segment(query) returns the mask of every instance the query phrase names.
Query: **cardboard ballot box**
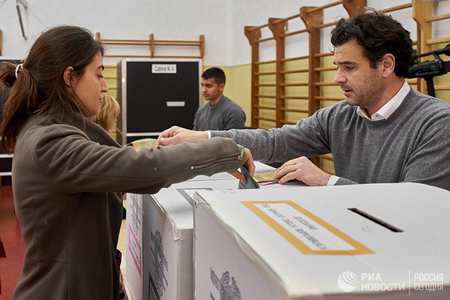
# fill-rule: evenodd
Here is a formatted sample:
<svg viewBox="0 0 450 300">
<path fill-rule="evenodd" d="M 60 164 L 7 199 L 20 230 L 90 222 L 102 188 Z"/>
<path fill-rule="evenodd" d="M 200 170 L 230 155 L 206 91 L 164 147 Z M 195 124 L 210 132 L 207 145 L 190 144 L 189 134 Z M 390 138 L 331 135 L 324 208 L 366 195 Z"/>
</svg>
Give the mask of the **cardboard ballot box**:
<svg viewBox="0 0 450 300">
<path fill-rule="evenodd" d="M 130 194 L 127 206 L 127 242 L 125 282 L 130 299 L 168 299 L 172 300 L 181 299 L 194 299 L 193 284 L 193 256 L 192 251 L 193 245 L 192 241 L 193 233 L 193 194 L 200 190 L 237 190 L 239 181 L 227 173 L 219 173 L 210 177 L 206 176 L 198 176 L 188 181 L 176 184 L 164 189 L 153 195 L 140 195 Z M 264 164 L 256 162 L 256 174 L 271 172 L 274 168 Z M 278 188 L 282 186 L 276 184 L 262 188 L 266 189 Z"/>
<path fill-rule="evenodd" d="M 400 183 L 322 187 L 274 189 L 251 191 L 246 190 L 220 191 L 200 191 L 195 194 L 194 227 L 195 299 L 281 299 L 402 299 L 450 299 L 450 236 L 447 231 L 450 226 L 450 192 L 422 184 Z"/>
<path fill-rule="evenodd" d="M 192 251 L 193 245 L 192 241 L 193 233 L 193 194 L 199 190 L 205 190 L 236 189 L 239 181 L 231 179 L 231 180 L 197 181 L 189 181 L 177 184 L 167 189 L 163 189 L 155 195 L 144 195 L 143 208 L 143 220 L 144 224 L 143 237 L 143 281 L 144 299 L 160 299 L 177 300 L 194 299 L 193 288 L 193 255 Z"/>
</svg>

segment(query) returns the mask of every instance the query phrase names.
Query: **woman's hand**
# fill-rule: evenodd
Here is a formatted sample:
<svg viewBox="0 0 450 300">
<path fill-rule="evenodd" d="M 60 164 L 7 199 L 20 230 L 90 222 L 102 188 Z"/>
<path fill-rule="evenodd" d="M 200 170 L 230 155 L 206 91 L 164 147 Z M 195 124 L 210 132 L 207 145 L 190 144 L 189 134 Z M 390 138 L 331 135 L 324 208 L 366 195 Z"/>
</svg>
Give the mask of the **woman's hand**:
<svg viewBox="0 0 450 300">
<path fill-rule="evenodd" d="M 252 155 L 249 149 L 245 148 L 245 152 L 246 156 L 243 164 L 253 178 L 255 171 L 255 165 L 253 160 Z M 246 183 L 246 179 L 245 175 L 240 172 L 237 169 L 236 171 L 229 173 L 232 175 L 243 182 L 245 185 Z"/>
</svg>

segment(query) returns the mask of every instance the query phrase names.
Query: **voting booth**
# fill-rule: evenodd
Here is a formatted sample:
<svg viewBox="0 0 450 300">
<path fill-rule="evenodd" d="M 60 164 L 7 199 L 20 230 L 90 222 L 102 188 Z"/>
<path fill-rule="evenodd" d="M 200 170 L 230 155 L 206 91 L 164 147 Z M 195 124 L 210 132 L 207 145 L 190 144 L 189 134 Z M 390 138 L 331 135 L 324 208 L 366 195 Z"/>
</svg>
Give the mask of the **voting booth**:
<svg viewBox="0 0 450 300">
<path fill-rule="evenodd" d="M 194 211 L 194 231 L 195 291 L 197 299 L 269 299 L 273 300 L 310 299 L 450 299 L 450 237 L 445 230 L 450 227 L 450 192 L 423 184 L 401 183 L 397 184 L 371 184 L 327 187 L 289 188 L 281 190 L 251 190 L 198 191 L 194 196 L 196 203 Z"/>
<path fill-rule="evenodd" d="M 127 58 L 120 61 L 117 66 L 117 99 L 121 107 L 121 111 L 117 123 L 117 141 L 123 145 L 128 144 L 134 140 L 146 138 L 157 138 L 160 133 L 166 129 L 175 125 L 187 128 L 192 128 L 196 112 L 201 102 L 200 78 L 202 70 L 202 59 L 139 59 Z"/>
</svg>

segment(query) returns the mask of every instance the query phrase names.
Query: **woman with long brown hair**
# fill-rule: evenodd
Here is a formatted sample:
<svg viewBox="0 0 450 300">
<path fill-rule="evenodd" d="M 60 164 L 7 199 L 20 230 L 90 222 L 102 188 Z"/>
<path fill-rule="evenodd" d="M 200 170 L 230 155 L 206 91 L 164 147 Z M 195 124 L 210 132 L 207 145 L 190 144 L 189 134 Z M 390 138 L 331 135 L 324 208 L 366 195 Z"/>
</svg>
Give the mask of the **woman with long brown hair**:
<svg viewBox="0 0 450 300">
<path fill-rule="evenodd" d="M 175 146 L 136 150 L 121 147 L 102 129 L 91 121 L 91 117 L 99 113 L 103 95 L 108 89 L 103 76 L 103 47 L 87 30 L 73 26 L 60 26 L 46 31 L 35 41 L 22 65 L 3 64 L 0 73 L 0 81 L 12 89 L 5 105 L 0 133 L 4 150 L 14 154 L 12 176 L 16 215 L 19 221 L 26 246 L 23 269 L 12 299 L 119 299 L 119 271 L 116 264 L 115 254 L 122 217 L 122 203 L 121 192 L 144 193 L 156 193 L 159 189 L 201 174 L 209 175 L 238 168 L 244 160 L 247 166 L 253 166 L 251 156 L 244 150 L 229 139 L 217 138 L 199 142 L 185 143 Z"/>
</svg>

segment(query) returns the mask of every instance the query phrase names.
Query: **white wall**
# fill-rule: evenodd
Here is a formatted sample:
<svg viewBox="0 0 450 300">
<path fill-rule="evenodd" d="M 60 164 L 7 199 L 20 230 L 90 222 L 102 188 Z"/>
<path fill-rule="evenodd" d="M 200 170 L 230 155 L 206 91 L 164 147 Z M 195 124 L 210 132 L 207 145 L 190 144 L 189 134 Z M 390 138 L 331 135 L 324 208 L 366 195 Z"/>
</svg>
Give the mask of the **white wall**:
<svg viewBox="0 0 450 300">
<path fill-rule="evenodd" d="M 249 42 L 244 34 L 244 27 L 267 24 L 269 17 L 285 18 L 299 13 L 300 6 L 311 6 L 313 1 L 303 0 L 182 0 L 130 0 L 126 1 L 110 0 L 65 0 L 61 1 L 49 0 L 28 0 L 28 10 L 20 6 L 24 23 L 27 40 L 22 37 L 16 7 L 16 0 L 7 0 L 0 8 L 0 28 L 3 32 L 3 56 L 23 58 L 38 35 L 50 27 L 63 24 L 76 25 L 87 28 L 94 33 L 100 31 L 102 38 L 125 39 L 147 39 L 152 32 L 157 40 L 198 40 L 200 34 L 204 34 L 206 42 L 204 65 L 232 66 L 250 63 L 251 55 Z M 411 17 L 411 8 L 392 13 L 411 33 L 414 40 L 416 35 L 416 27 Z M 411 2 L 409 0 L 368 0 L 368 6 L 381 9 Z M 287 57 L 293 57 L 307 54 L 307 44 L 294 38 L 287 43 L 298 43 L 295 47 L 287 48 Z M 347 16 L 343 7 L 339 6 L 325 11 L 324 20 L 328 23 Z M 434 29 L 434 37 L 448 36 L 449 20 L 436 22 Z M 264 43 L 261 60 L 274 58 L 274 42 Z M 450 1 L 440 1 L 434 14 L 443 14 L 450 12 Z M 290 32 L 304 28 L 303 22 L 298 18 L 288 22 Z M 328 29 L 324 29 L 324 39 L 322 45 L 322 53 L 330 49 Z M 132 53 L 149 55 L 149 51 L 144 47 L 136 47 Z M 106 54 L 118 54 L 121 49 L 115 46 L 109 46 Z M 182 49 L 184 55 L 198 55 L 198 49 Z M 335 1 L 329 0 L 315 0 L 312 5 L 319 6 Z M 180 53 L 178 49 L 158 49 L 156 54 L 169 51 Z M 272 36 L 268 28 L 262 28 L 262 36 Z M 110 63 L 114 64 L 117 59 L 110 59 Z"/>
<path fill-rule="evenodd" d="M 251 62 L 251 50 L 249 42 L 244 33 L 244 26 L 260 26 L 268 23 L 269 18 L 286 18 L 300 13 L 300 7 L 311 5 L 311 1 L 287 0 L 280 1 L 270 0 L 233 0 L 232 15 L 233 19 L 231 25 L 233 38 L 232 42 L 233 46 L 232 50 L 233 56 L 232 64 L 237 65 L 246 64 Z M 271 41 L 260 44 L 264 51 L 262 51 L 260 61 L 269 60 L 273 60 L 275 56 L 274 50 L 275 42 Z M 294 31 L 304 29 L 304 25 L 299 17 L 288 22 L 289 31 Z M 261 31 L 262 38 L 272 37 L 272 33 L 268 27 L 263 27 Z M 313 5 L 320 6 L 332 2 L 328 0 L 316 0 Z M 293 57 L 307 54 L 308 49 L 307 45 L 304 54 L 292 54 Z M 242 50 L 247 48 L 247 52 Z"/>
<path fill-rule="evenodd" d="M 126 1 L 110 0 L 65 0 L 61 1 L 49 0 L 28 0 L 28 9 L 21 8 L 25 29 L 28 39 L 24 40 L 21 33 L 16 7 L 16 1 L 8 0 L 0 9 L 0 28 L 3 32 L 3 56 L 25 57 L 27 51 L 33 42 L 42 32 L 51 27 L 64 24 L 82 26 L 93 32 L 100 32 L 102 38 L 123 39 L 148 39 L 150 34 L 154 34 L 156 40 L 198 40 L 201 33 L 205 35 L 206 45 L 204 63 L 208 64 L 227 65 L 231 64 L 231 31 L 230 27 L 231 13 L 231 2 L 218 0 L 196 0 L 192 1 L 180 0 L 130 0 Z M 149 55 L 149 50 L 144 47 L 136 48 L 137 53 Z M 114 54 L 115 46 L 109 46 L 108 53 Z M 198 47 L 193 55 L 198 55 Z"/>
</svg>

